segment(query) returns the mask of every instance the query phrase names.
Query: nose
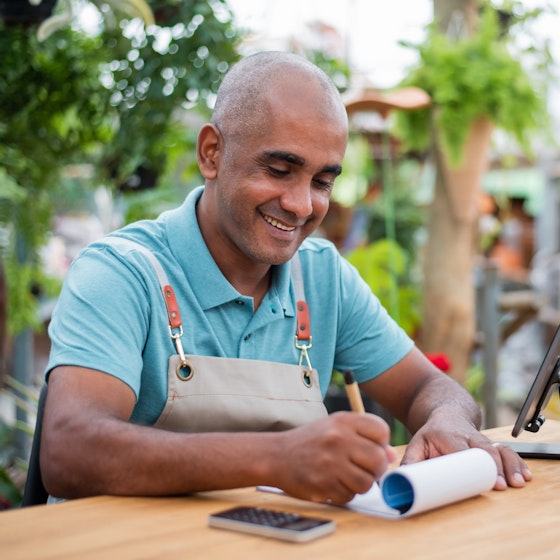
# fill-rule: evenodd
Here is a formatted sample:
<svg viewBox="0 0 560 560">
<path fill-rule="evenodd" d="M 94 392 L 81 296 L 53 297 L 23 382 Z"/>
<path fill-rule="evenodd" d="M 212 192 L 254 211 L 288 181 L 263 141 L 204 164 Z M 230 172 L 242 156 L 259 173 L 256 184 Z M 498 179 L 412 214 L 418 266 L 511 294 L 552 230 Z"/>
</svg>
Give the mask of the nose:
<svg viewBox="0 0 560 560">
<path fill-rule="evenodd" d="M 307 218 L 312 215 L 313 211 L 312 189 L 310 181 L 300 180 L 299 181 L 292 183 L 287 187 L 280 200 L 282 208 L 296 216 L 298 218 Z"/>
</svg>

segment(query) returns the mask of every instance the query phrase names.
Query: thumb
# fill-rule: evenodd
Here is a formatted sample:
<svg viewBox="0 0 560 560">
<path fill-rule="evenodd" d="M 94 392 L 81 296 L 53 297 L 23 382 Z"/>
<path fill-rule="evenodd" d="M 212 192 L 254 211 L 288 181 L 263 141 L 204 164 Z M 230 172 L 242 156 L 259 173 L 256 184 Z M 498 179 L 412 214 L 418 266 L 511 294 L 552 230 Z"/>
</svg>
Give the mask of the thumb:
<svg viewBox="0 0 560 560">
<path fill-rule="evenodd" d="M 413 438 L 407 446 L 401 462 L 402 465 L 414 463 L 422 461 L 428 458 L 423 445 L 422 445 L 421 441 L 417 441 Z"/>
</svg>

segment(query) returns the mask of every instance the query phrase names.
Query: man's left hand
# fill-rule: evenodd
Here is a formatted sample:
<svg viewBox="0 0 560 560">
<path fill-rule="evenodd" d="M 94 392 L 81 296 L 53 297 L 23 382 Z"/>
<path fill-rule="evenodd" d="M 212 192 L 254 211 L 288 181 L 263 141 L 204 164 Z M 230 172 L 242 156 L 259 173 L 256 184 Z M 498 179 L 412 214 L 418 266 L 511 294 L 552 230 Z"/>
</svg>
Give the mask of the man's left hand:
<svg viewBox="0 0 560 560">
<path fill-rule="evenodd" d="M 471 448 L 481 448 L 491 454 L 498 466 L 498 475 L 494 490 L 504 490 L 509 486 L 519 488 L 532 479 L 532 474 L 523 459 L 507 445 L 499 444 L 494 444 L 465 419 L 459 418 L 451 419 L 448 415 L 444 423 L 441 419 L 428 421 L 412 438 L 408 445 L 402 460 L 402 464 L 412 463 Z"/>
</svg>

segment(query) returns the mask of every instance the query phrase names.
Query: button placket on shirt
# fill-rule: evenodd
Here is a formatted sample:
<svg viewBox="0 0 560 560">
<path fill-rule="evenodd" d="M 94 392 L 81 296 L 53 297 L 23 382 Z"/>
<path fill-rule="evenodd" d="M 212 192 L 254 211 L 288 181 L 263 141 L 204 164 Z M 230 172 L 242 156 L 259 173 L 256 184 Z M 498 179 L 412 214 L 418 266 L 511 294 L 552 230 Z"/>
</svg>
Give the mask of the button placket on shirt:
<svg viewBox="0 0 560 560">
<path fill-rule="evenodd" d="M 244 333 L 242 334 L 239 346 L 239 357 L 251 359 L 258 359 L 257 351 L 258 331 L 271 323 L 280 319 L 283 317 L 282 308 L 277 301 L 266 301 L 266 298 L 249 323 Z M 238 299 L 234 302 L 241 307 L 247 303 L 242 300 Z"/>
</svg>

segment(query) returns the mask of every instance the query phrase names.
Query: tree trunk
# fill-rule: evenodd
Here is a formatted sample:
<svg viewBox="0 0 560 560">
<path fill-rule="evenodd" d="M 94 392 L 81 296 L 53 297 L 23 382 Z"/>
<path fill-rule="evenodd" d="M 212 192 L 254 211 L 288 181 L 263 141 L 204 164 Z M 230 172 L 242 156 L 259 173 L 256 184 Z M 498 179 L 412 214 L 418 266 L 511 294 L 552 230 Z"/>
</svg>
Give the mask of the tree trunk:
<svg viewBox="0 0 560 560">
<path fill-rule="evenodd" d="M 480 185 L 488 163 L 487 151 L 493 127 L 486 119 L 479 119 L 473 124 L 464 151 L 464 162 L 457 168 L 450 167 L 441 149 L 435 146 L 436 182 L 428 227 L 428 238 L 424 258 L 424 310 L 422 336 L 423 350 L 427 352 L 445 352 L 451 360 L 450 375 L 463 384 L 468 367 L 475 334 L 475 288 L 473 280 L 473 262 L 478 223 L 478 204 L 481 192 Z"/>
<path fill-rule="evenodd" d="M 432 135 L 434 148 L 436 170 L 435 189 L 428 227 L 428 238 L 424 255 L 424 307 L 421 345 L 424 352 L 445 352 L 451 360 L 450 375 L 463 385 L 470 362 L 475 333 L 475 290 L 473 278 L 473 261 L 478 221 L 478 206 L 481 180 L 488 163 L 487 151 L 489 146 L 492 127 L 489 122 L 481 119 L 475 123 L 465 147 L 464 158 L 459 167 L 454 169 L 448 163 L 447 158 L 439 143 L 437 131 Z M 475 27 L 477 4 L 476 0 L 434 0 L 434 17 L 441 29 L 455 36 L 472 33 Z"/>
</svg>

